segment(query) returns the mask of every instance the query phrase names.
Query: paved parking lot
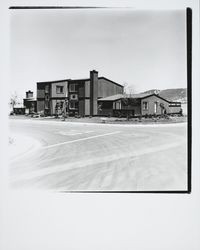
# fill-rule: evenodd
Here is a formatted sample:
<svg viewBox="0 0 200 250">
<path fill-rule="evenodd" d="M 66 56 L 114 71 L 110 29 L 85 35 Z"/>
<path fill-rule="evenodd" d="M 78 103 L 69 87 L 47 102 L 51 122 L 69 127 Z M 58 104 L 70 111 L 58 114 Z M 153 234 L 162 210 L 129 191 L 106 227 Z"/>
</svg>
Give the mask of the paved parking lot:
<svg viewBox="0 0 200 250">
<path fill-rule="evenodd" d="M 11 159 L 10 168 L 11 185 L 15 188 L 30 188 L 49 189 L 66 191 L 77 190 L 91 190 L 138 191 L 146 191 L 187 190 L 187 152 L 186 123 L 173 124 L 147 125 L 123 125 L 91 124 L 32 120 L 12 119 L 10 123 L 11 132 L 18 135 L 28 136 L 41 143 L 39 146 L 15 159 Z"/>
</svg>

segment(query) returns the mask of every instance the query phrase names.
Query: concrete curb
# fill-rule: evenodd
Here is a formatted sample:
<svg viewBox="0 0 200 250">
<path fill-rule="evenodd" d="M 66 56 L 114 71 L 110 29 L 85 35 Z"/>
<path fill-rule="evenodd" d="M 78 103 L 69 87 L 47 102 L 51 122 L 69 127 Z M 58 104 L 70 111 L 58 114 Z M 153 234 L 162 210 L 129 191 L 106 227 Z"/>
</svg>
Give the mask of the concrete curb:
<svg viewBox="0 0 200 250">
<path fill-rule="evenodd" d="M 104 123 L 86 122 L 75 122 L 64 120 L 66 121 L 58 120 L 41 120 L 31 120 L 17 119 L 15 120 L 11 120 L 14 121 L 18 122 L 22 121 L 28 123 L 45 123 L 50 125 L 51 124 L 55 124 L 55 122 L 58 126 L 61 125 L 65 125 L 69 124 L 78 125 L 84 125 L 93 126 L 91 125 L 98 126 L 106 126 L 117 127 L 115 126 L 122 127 L 156 127 L 169 127 L 186 126 L 187 124 L 187 122 L 183 122 L 165 123 L 159 123 L 141 124 L 124 124 L 116 123 L 118 124 L 108 123 Z"/>
</svg>

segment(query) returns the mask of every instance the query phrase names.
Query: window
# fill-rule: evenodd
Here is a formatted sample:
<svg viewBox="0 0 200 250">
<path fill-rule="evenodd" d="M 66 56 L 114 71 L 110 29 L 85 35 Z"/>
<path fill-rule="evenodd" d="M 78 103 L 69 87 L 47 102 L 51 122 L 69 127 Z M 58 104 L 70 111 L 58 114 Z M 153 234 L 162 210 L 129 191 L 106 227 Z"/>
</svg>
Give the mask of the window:
<svg viewBox="0 0 200 250">
<path fill-rule="evenodd" d="M 45 93 L 49 93 L 49 85 L 45 85 Z"/>
<path fill-rule="evenodd" d="M 58 94 L 62 94 L 64 90 L 64 86 L 56 86 L 56 93 Z"/>
<path fill-rule="evenodd" d="M 143 110 L 148 110 L 148 102 L 144 101 L 143 104 Z"/>
<path fill-rule="evenodd" d="M 78 109 L 78 102 L 70 102 L 69 104 L 69 108 L 72 109 Z"/>
<path fill-rule="evenodd" d="M 69 87 L 69 91 L 72 92 L 76 92 L 78 88 L 78 85 L 76 84 L 70 84 Z"/>
<path fill-rule="evenodd" d="M 49 105 L 48 101 L 45 101 L 45 109 L 49 109 Z"/>
<path fill-rule="evenodd" d="M 156 114 L 158 111 L 158 102 L 154 102 L 154 113 Z"/>
<path fill-rule="evenodd" d="M 77 100 L 78 99 L 78 95 L 76 94 L 71 94 L 70 97 L 71 100 Z"/>
<path fill-rule="evenodd" d="M 114 103 L 113 101 L 113 108 L 116 109 L 121 109 L 121 101 L 117 101 Z"/>
<path fill-rule="evenodd" d="M 63 107 L 63 101 L 56 101 L 56 103 L 55 108 L 58 109 L 62 109 Z"/>
</svg>

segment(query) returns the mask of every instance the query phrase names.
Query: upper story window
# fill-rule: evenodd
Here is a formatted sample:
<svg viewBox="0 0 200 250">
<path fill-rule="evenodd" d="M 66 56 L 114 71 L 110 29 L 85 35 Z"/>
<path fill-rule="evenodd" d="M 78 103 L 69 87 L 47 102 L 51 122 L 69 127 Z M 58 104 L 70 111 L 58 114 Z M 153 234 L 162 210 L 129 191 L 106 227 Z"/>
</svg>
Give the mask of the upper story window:
<svg viewBox="0 0 200 250">
<path fill-rule="evenodd" d="M 144 101 L 143 104 L 143 110 L 148 110 L 148 102 Z"/>
<path fill-rule="evenodd" d="M 45 85 L 45 93 L 49 93 L 49 85 Z"/>
<path fill-rule="evenodd" d="M 74 83 L 69 85 L 69 90 L 70 92 L 74 92 L 78 91 L 78 85 Z"/>
<path fill-rule="evenodd" d="M 59 94 L 63 94 L 64 92 L 64 86 L 56 86 L 56 93 Z"/>
</svg>

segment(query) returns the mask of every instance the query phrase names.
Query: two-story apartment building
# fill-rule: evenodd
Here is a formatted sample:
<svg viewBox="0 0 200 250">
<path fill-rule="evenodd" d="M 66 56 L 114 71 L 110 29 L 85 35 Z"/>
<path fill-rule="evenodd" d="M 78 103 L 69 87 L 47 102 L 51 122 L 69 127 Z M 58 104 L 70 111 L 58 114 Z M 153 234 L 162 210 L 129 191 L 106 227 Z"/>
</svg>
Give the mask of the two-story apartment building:
<svg viewBox="0 0 200 250">
<path fill-rule="evenodd" d="M 68 79 L 56 81 L 40 82 L 37 83 L 37 112 L 43 112 L 47 115 L 53 115 L 61 113 L 65 109 L 69 114 L 74 115 L 76 114 L 82 116 L 93 116 L 98 114 L 98 99 L 114 95 L 123 93 L 123 86 L 115 82 L 104 77 L 98 77 L 98 72 L 94 70 L 90 72 L 90 77 L 83 79 Z"/>
<path fill-rule="evenodd" d="M 58 80 L 60 81 L 46 82 L 38 82 L 37 85 L 37 112 L 44 112 L 44 114 L 49 115 L 56 114 L 56 108 L 61 106 L 68 96 L 68 84 L 67 80 Z"/>
</svg>

